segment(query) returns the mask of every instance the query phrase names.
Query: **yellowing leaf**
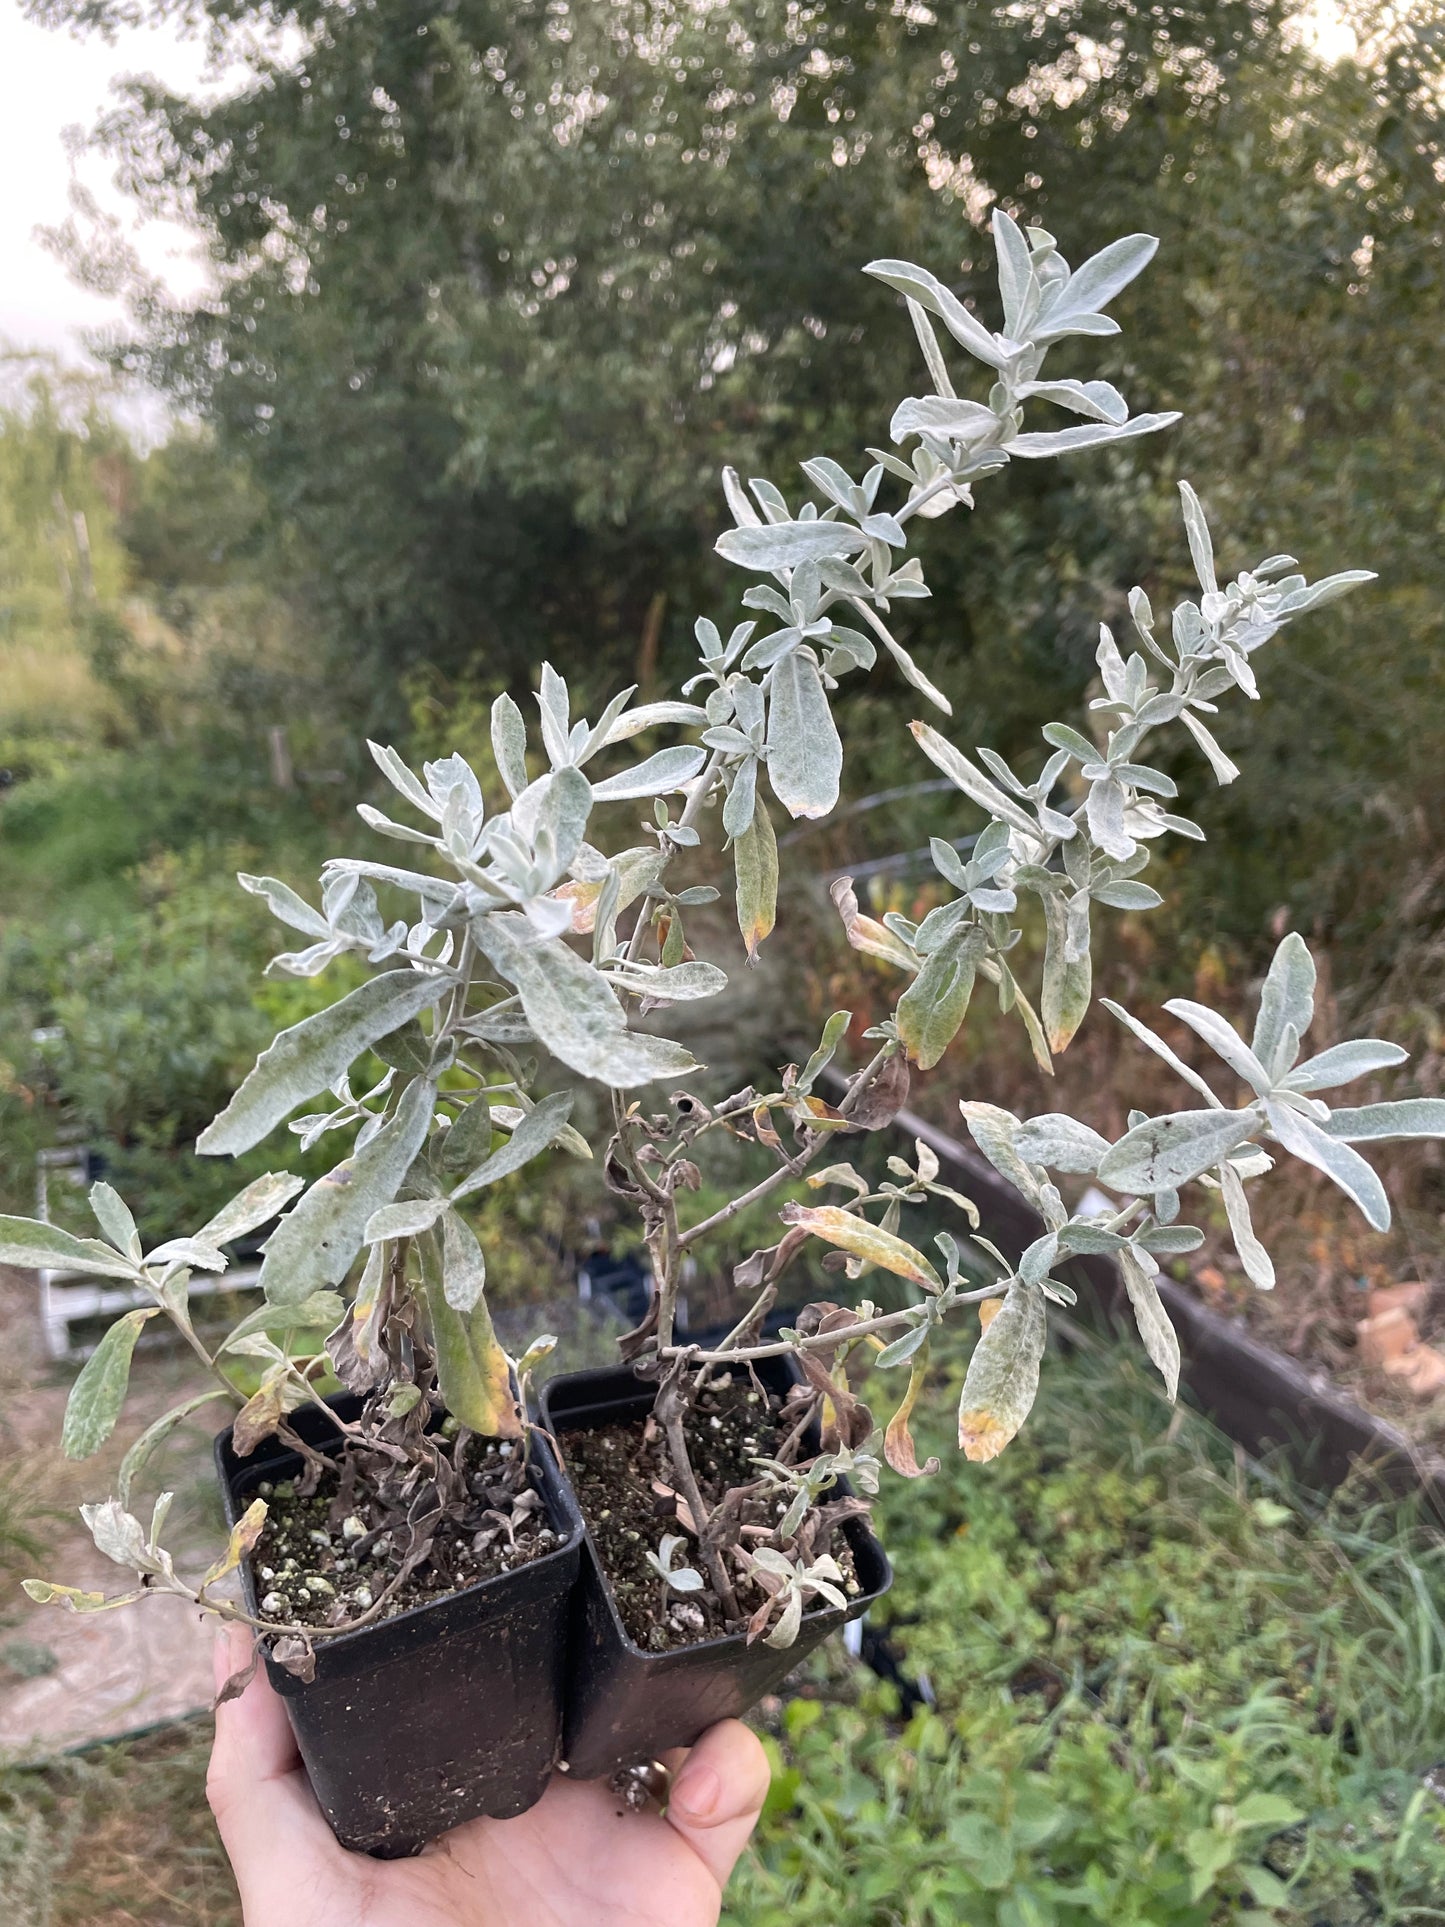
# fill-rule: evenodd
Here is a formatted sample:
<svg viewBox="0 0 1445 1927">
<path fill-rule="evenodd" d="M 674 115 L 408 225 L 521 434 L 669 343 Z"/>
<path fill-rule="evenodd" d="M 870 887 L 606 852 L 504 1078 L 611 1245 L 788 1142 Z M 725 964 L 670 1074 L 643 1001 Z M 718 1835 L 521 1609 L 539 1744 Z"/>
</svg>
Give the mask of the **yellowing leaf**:
<svg viewBox="0 0 1445 1927">
<path fill-rule="evenodd" d="M 1035 1399 L 1047 1327 L 1041 1292 L 1015 1280 L 984 1331 L 971 1357 L 959 1403 L 959 1444 L 969 1461 L 986 1462 L 994 1459 L 1017 1434 Z"/>
<path fill-rule="evenodd" d="M 238 1567 L 242 1559 L 252 1551 L 260 1538 L 266 1522 L 268 1508 L 265 1500 L 258 1498 L 249 1507 L 231 1531 L 225 1551 L 206 1573 L 201 1582 L 202 1589 L 223 1578 Z"/>
<path fill-rule="evenodd" d="M 925 1071 L 937 1064 L 963 1023 L 974 983 L 977 960 L 986 943 L 982 931 L 967 929 L 928 956 L 912 984 L 905 990 L 897 1006 L 898 1033 L 910 1059 Z"/>
<path fill-rule="evenodd" d="M 771 932 L 775 925 L 779 870 L 775 833 L 763 798 L 760 794 L 756 797 L 751 825 L 733 843 L 736 884 L 736 912 L 740 933 L 745 944 L 749 963 L 755 963 L 760 944 Z"/>
<path fill-rule="evenodd" d="M 485 1437 L 519 1438 L 522 1428 L 512 1381 L 510 1360 L 495 1335 L 485 1297 L 479 1294 L 466 1313 L 456 1310 L 446 1296 L 446 1268 L 441 1238 L 433 1230 L 418 1238 L 424 1292 L 435 1345 L 439 1389 L 448 1411 L 465 1427 Z"/>
<path fill-rule="evenodd" d="M 911 1415 L 926 1376 L 929 1348 L 926 1342 L 915 1355 L 905 1396 L 886 1429 L 883 1454 L 891 1468 L 903 1476 L 911 1478 L 934 1475 L 940 1468 L 939 1458 L 931 1456 L 920 1468 L 910 1429 Z"/>
<path fill-rule="evenodd" d="M 232 1445 L 237 1457 L 248 1457 L 259 1443 L 274 1432 L 285 1410 L 285 1387 L 288 1374 L 287 1366 L 283 1363 L 267 1371 L 259 1388 L 238 1414 L 233 1426 Z"/>
<path fill-rule="evenodd" d="M 860 913 L 851 877 L 836 878 L 829 889 L 844 925 L 848 942 L 853 948 L 911 972 L 917 970 L 920 961 L 904 942 L 879 922 Z"/>
<path fill-rule="evenodd" d="M 21 1582 L 23 1590 L 34 1602 L 44 1604 L 52 1603 L 62 1605 L 73 1611 L 90 1611 L 103 1609 L 107 1598 L 102 1592 L 90 1592 L 37 1579 L 26 1579 Z"/>
<path fill-rule="evenodd" d="M 780 1214 L 784 1222 L 812 1233 L 837 1248 L 934 1291 L 941 1289 L 941 1279 L 927 1258 L 902 1239 L 837 1207 L 809 1207 L 794 1203 L 785 1206 Z"/>
</svg>

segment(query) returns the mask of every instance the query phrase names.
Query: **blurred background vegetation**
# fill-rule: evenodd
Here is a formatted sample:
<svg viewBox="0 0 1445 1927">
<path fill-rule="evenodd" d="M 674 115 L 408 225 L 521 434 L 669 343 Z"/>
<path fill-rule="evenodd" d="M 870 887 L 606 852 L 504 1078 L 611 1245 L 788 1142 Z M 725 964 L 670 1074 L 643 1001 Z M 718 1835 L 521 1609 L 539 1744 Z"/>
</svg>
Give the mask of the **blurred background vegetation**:
<svg viewBox="0 0 1445 1927">
<path fill-rule="evenodd" d="M 1426 10 L 1360 0 L 1357 57 L 1324 63 L 1276 0 L 1086 1 L 1050 8 L 733 0 L 707 8 L 466 0 L 425 8 L 294 5 L 284 55 L 255 55 L 247 85 L 208 104 L 134 81 L 94 136 L 142 207 L 191 220 L 207 239 L 213 293 L 186 312 L 167 302 L 110 229 L 80 219 L 58 239 L 78 274 L 127 293 L 134 327 L 109 353 L 116 382 L 143 376 L 174 405 L 171 439 L 140 455 L 113 424 L 106 381 L 15 364 L 0 432 L 0 919 L 0 1125 L 6 1194 L 26 1194 L 32 1145 L 67 1114 L 169 1227 L 196 1183 L 175 1161 L 281 1011 L 312 993 L 260 984 L 266 918 L 226 882 L 243 865 L 306 880 L 366 775 L 356 750 L 367 729 L 417 750 L 479 746 L 485 704 L 551 655 L 589 698 L 620 679 L 670 687 L 689 660 L 694 614 L 726 615 L 732 587 L 712 553 L 723 460 L 787 481 L 798 458 L 883 440 L 890 403 L 912 381 L 914 350 L 894 297 L 856 271 L 878 253 L 929 261 L 988 308 L 991 253 L 980 230 L 994 198 L 1054 230 L 1074 257 L 1137 226 L 1161 235 L 1159 260 L 1131 294 L 1111 369 L 1140 405 L 1184 410 L 1172 434 L 1005 474 L 978 516 L 940 524 L 927 560 L 935 601 L 910 607 L 910 645 L 953 697 L 962 741 L 1036 754 L 1038 719 L 1087 700 L 1097 628 L 1138 579 L 1159 603 L 1186 581 L 1173 479 L 1195 480 L 1235 565 L 1286 547 L 1312 571 L 1368 563 L 1381 582 L 1270 652 L 1262 702 L 1222 722 L 1241 781 L 1215 792 L 1190 767 L 1187 794 L 1212 841 L 1178 862 L 1173 905 L 1120 940 L 1124 988 L 1146 1000 L 1194 974 L 1242 991 L 1283 920 L 1322 944 L 1352 1019 L 1380 1017 L 1437 1072 L 1445 888 L 1442 474 L 1442 25 Z M 32 0 L 33 16 L 93 30 L 139 15 L 210 35 L 219 49 L 275 13 L 245 0 Z M 792 854 L 811 870 L 922 845 L 951 806 L 924 795 L 852 818 Z M 902 688 L 850 701 L 851 794 L 916 783 Z M 792 960 L 829 1003 L 813 931 Z"/>
</svg>

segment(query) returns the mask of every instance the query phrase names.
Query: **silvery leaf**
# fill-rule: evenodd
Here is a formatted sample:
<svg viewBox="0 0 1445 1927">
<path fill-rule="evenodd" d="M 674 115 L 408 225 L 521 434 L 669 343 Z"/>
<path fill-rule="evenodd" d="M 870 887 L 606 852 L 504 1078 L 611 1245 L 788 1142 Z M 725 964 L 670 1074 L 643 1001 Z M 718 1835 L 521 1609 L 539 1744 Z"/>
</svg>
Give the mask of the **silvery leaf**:
<svg viewBox="0 0 1445 1927">
<path fill-rule="evenodd" d="M 1291 1089 L 1307 1092 L 1334 1088 L 1376 1071 L 1398 1065 L 1408 1059 L 1408 1053 L 1399 1046 L 1384 1040 L 1365 1039 L 1344 1043 L 1326 1050 L 1290 1072 L 1286 1081 Z"/>
<path fill-rule="evenodd" d="M 162 1569 L 151 1549 L 148 1536 L 140 1521 L 128 1512 L 115 1499 L 97 1504 L 83 1504 L 79 1509 L 97 1548 L 105 1557 L 120 1565 L 142 1573 L 157 1573 Z"/>
<path fill-rule="evenodd" d="M 491 740 L 496 767 L 509 794 L 514 800 L 529 786 L 525 761 L 526 743 L 526 728 L 520 709 L 510 695 L 503 693 L 493 702 L 490 722 Z"/>
<path fill-rule="evenodd" d="M 1390 1227 L 1391 1215 L 1388 1198 L 1375 1171 L 1345 1143 L 1331 1136 L 1320 1125 L 1279 1101 L 1269 1100 L 1265 1110 L 1273 1134 L 1286 1149 L 1323 1172 L 1356 1203 L 1373 1228 L 1382 1232 Z"/>
<path fill-rule="evenodd" d="M 592 800 L 600 802 L 633 799 L 665 794 L 680 788 L 697 776 L 706 760 L 706 752 L 699 746 L 681 745 L 659 751 L 631 770 L 592 785 Z"/>
<path fill-rule="evenodd" d="M 454 1211 L 446 1211 L 442 1226 L 443 1264 L 443 1293 L 446 1304 L 454 1311 L 465 1316 L 473 1311 L 482 1295 L 486 1280 L 485 1257 L 475 1233 L 462 1217 Z"/>
<path fill-rule="evenodd" d="M 913 300 L 944 321 L 950 332 L 974 357 L 1001 371 L 1019 344 L 1010 342 L 1001 345 L 952 292 L 928 271 L 906 262 L 881 258 L 868 264 L 863 270 Z"/>
<path fill-rule="evenodd" d="M 223 1246 L 245 1236 L 270 1220 L 304 1188 L 305 1180 L 293 1174 L 272 1173 L 257 1178 L 217 1213 L 196 1235 L 199 1241 L 214 1248 Z"/>
<path fill-rule="evenodd" d="M 1075 413 L 1118 426 L 1128 420 L 1128 405 L 1112 385 L 1104 381 L 1053 380 L 1021 383 L 1015 391 L 1020 398 L 1036 398 L 1050 401 Z"/>
<path fill-rule="evenodd" d="M 929 725 L 917 722 L 910 724 L 911 732 L 925 753 L 956 786 L 992 815 L 1031 836 L 1037 835 L 1038 825 L 1033 817 L 972 764 L 951 744 Z"/>
<path fill-rule="evenodd" d="M 752 823 L 755 808 L 758 761 L 757 756 L 749 755 L 736 767 L 723 808 L 723 827 L 727 836 L 734 839 L 745 833 Z"/>
<path fill-rule="evenodd" d="M 1017 1139 L 1022 1127 L 1018 1119 L 999 1107 L 975 1101 L 960 1101 L 960 1108 L 974 1141 L 992 1165 L 1023 1196 L 1037 1207 L 1041 1206 L 1043 1193 L 1039 1180 L 1017 1148 Z"/>
<path fill-rule="evenodd" d="M 1227 1021 L 1206 1007 L 1188 999 L 1170 999 L 1162 1007 L 1180 1019 L 1199 1036 L 1246 1082 L 1261 1096 L 1271 1088 L 1271 1077 L 1252 1050 L 1248 1048 Z"/>
<path fill-rule="evenodd" d="M 727 974 L 715 965 L 699 960 L 667 966 L 624 961 L 608 971 L 609 981 L 620 988 L 659 1002 L 693 1001 L 719 995 L 727 986 Z"/>
<path fill-rule="evenodd" d="M 1149 886 L 1128 880 L 1116 880 L 1094 887 L 1090 893 L 1094 901 L 1119 910 L 1138 912 L 1155 908 L 1164 901 L 1161 894 Z"/>
<path fill-rule="evenodd" d="M 1046 345 L 1070 336 L 1110 337 L 1121 333 L 1119 324 L 1110 317 L 1101 314 L 1081 313 L 1062 316 L 1057 320 L 1042 320 L 1036 323 L 1032 332 L 1035 346 Z"/>
<path fill-rule="evenodd" d="M 1322 1128 L 1328 1136 L 1342 1142 L 1371 1141 L 1398 1141 L 1445 1136 L 1445 1098 L 1417 1098 L 1400 1100 L 1359 1107 L 1334 1109 Z"/>
<path fill-rule="evenodd" d="M 1277 1051 L 1287 1025 L 1291 1027 L 1297 1043 L 1308 1031 L 1314 1016 L 1315 965 L 1302 937 L 1292 931 L 1279 943 L 1264 983 L 1252 1041 L 1254 1056 L 1278 1078 L 1291 1064 L 1278 1062 Z"/>
<path fill-rule="evenodd" d="M 429 792 L 404 762 L 394 748 L 383 746 L 369 740 L 367 746 L 378 767 L 400 794 L 427 816 L 440 821 L 440 812 Z"/>
<path fill-rule="evenodd" d="M 722 469 L 721 478 L 725 497 L 738 527 L 757 527 L 761 525 L 762 519 L 745 492 L 735 469 L 729 466 Z"/>
<path fill-rule="evenodd" d="M 716 552 L 725 559 L 750 568 L 765 570 L 789 569 L 826 556 L 850 556 L 865 546 L 867 538 L 851 524 L 829 521 L 799 521 L 756 528 L 743 528 L 725 532 L 715 543 Z"/>
<path fill-rule="evenodd" d="M 132 1357 L 140 1333 L 149 1319 L 157 1315 L 153 1306 L 131 1310 L 111 1324 L 73 1382 L 66 1406 L 61 1439 L 62 1452 L 69 1459 L 83 1459 L 92 1455 L 111 1436 L 127 1394 Z"/>
<path fill-rule="evenodd" d="M 1238 1169 L 1227 1159 L 1218 1167 L 1217 1174 L 1236 1251 L 1250 1280 L 1260 1289 L 1272 1289 L 1275 1283 L 1275 1270 L 1269 1255 L 1255 1234 L 1244 1188 Z"/>
<path fill-rule="evenodd" d="M 791 518 L 786 500 L 781 491 L 772 483 L 764 478 L 750 478 L 749 485 L 762 508 L 765 521 L 772 524 L 784 523 Z M 804 504 L 801 512 L 802 519 L 810 519 L 816 513 L 812 504 Z"/>
<path fill-rule="evenodd" d="M 438 844 L 437 838 L 406 825 L 395 822 L 371 806 L 363 803 L 357 805 L 357 813 L 368 826 L 379 834 L 404 842 L 436 848 Z"/>
<path fill-rule="evenodd" d="M 908 297 L 906 305 L 931 379 L 939 395 L 953 397 L 954 391 L 934 328 L 925 310 L 916 300 Z M 896 474 L 911 486 L 915 479 L 913 471 L 901 464 L 894 464 L 892 458 L 882 456 L 878 465 Z"/>
<path fill-rule="evenodd" d="M 89 1194 L 90 1207 L 104 1235 L 117 1251 L 137 1263 L 143 1254 L 141 1241 L 132 1212 L 112 1186 L 102 1181 L 93 1185 Z"/>
<path fill-rule="evenodd" d="M 1181 480 L 1179 484 L 1184 524 L 1190 552 L 1201 587 L 1207 593 L 1217 593 L 1218 586 L 1215 571 L 1213 548 L 1206 517 L 1198 496 L 1188 482 Z"/>
<path fill-rule="evenodd" d="M 1102 1226 L 1084 1222 L 1070 1222 L 1058 1234 L 1059 1250 L 1066 1255 L 1112 1255 L 1122 1249 L 1128 1241 L 1125 1237 Z"/>
<path fill-rule="evenodd" d="M 261 897 L 278 920 L 305 934 L 326 939 L 330 934 L 330 926 L 325 918 L 287 885 L 277 879 L 238 873 L 237 882 L 250 894 Z"/>
<path fill-rule="evenodd" d="M 529 924 L 539 937 L 557 937 L 565 934 L 573 928 L 575 913 L 570 899 L 547 895 L 533 896 L 523 899 L 520 907 Z"/>
<path fill-rule="evenodd" d="M 911 656 L 893 637 L 884 624 L 875 617 L 872 625 L 908 683 L 925 696 L 946 715 L 952 715 L 951 704 L 917 665 Z"/>
<path fill-rule="evenodd" d="M 842 466 L 828 457 L 816 457 L 801 463 L 803 471 L 819 490 L 838 506 L 852 513 L 855 506 L 855 497 L 861 499 L 861 492 Z"/>
<path fill-rule="evenodd" d="M 362 1245 L 365 1229 L 374 1212 L 393 1201 L 425 1139 L 432 1120 L 436 1088 L 429 1080 L 418 1078 L 403 1091 L 395 1113 L 366 1145 L 312 1186 L 281 1221 L 268 1240 L 259 1283 L 270 1303 L 295 1304 L 342 1282 Z"/>
<path fill-rule="evenodd" d="M 550 885 L 569 870 L 581 846 L 593 798 L 592 786 L 578 768 L 564 767 L 553 774 L 539 811 L 534 841 L 540 858 L 550 853 L 543 865 L 546 884 Z"/>
<path fill-rule="evenodd" d="M 959 1404 L 959 1443 L 969 1461 L 986 1462 L 996 1457 L 1017 1433 L 1034 1403 L 1047 1332 L 1043 1298 L 1037 1289 L 1015 1281 L 1010 1285 L 1001 1306 L 979 1340 L 970 1359 Z"/>
<path fill-rule="evenodd" d="M 1123 784 L 1111 774 L 1090 784 L 1086 800 L 1086 818 L 1091 839 L 1105 854 L 1117 860 L 1126 860 L 1136 852 L 1137 844 L 1125 826 L 1125 812 L 1128 799 Z"/>
<path fill-rule="evenodd" d="M 1117 239 L 1091 257 L 1072 273 L 1059 294 L 1046 308 L 1045 317 L 1051 325 L 1068 316 L 1099 312 L 1149 264 L 1158 248 L 1158 239 L 1140 232 Z"/>
<path fill-rule="evenodd" d="M 665 1076 L 683 1076 L 697 1066 L 687 1049 L 669 1040 L 629 1031 L 624 1011 L 602 975 L 559 940 L 532 941 L 514 916 L 496 915 L 475 920 L 473 930 L 478 946 L 505 978 L 517 987 L 530 1028 L 563 1063 L 613 1088 L 628 1088 Z"/>
<path fill-rule="evenodd" d="M 374 1212 L 365 1226 L 364 1242 L 369 1245 L 376 1245 L 387 1241 L 413 1237 L 431 1228 L 447 1208 L 447 1200 L 443 1198 L 430 1198 L 387 1205 Z"/>
<path fill-rule="evenodd" d="M 1003 303 L 1006 332 L 1015 338 L 1026 339 L 1028 327 L 1037 311 L 1040 291 L 1027 240 L 1015 221 L 1001 207 L 995 206 L 992 216 L 992 229 L 996 246 L 999 287 Z"/>
<path fill-rule="evenodd" d="M 1161 1223 L 1143 1228 L 1131 1241 L 1152 1254 L 1163 1253 L 1173 1254 L 1188 1253 L 1199 1249 L 1204 1242 L 1204 1232 L 1196 1227 Z"/>
<path fill-rule="evenodd" d="M 1178 1339 L 1163 1305 L 1154 1279 L 1133 1247 L 1126 1246 L 1118 1255 L 1121 1272 L 1145 1349 L 1163 1377 L 1169 1398 L 1173 1401 L 1177 1396 L 1181 1358 Z"/>
<path fill-rule="evenodd" d="M 1374 571 L 1354 570 L 1338 573 L 1284 597 L 1277 609 L 1277 615 L 1292 617 L 1332 601 L 1345 594 L 1355 587 L 1377 579 Z"/>
<path fill-rule="evenodd" d="M 613 745 L 652 728 L 667 724 L 702 726 L 708 721 L 707 711 L 698 705 L 679 701 L 658 701 L 625 711 L 612 724 L 603 739 L 606 745 Z"/>
<path fill-rule="evenodd" d="M 1062 1113 L 1048 1113 L 1029 1119 L 1014 1132 L 1014 1145 L 1019 1155 L 1028 1162 L 1072 1174 L 1093 1175 L 1109 1146 L 1107 1140 L 1089 1127 Z"/>
<path fill-rule="evenodd" d="M 1181 418 L 1177 410 L 1162 413 L 1138 415 L 1118 427 L 1102 423 L 1046 432 L 1027 432 L 1018 434 L 1004 445 L 1007 454 L 1034 459 L 1048 457 L 1099 444 L 1133 438 L 1152 433 L 1172 425 Z"/>
<path fill-rule="evenodd" d="M 977 439 L 1000 428 L 1000 418 L 991 408 L 968 400 L 934 395 L 908 399 L 899 404 L 890 423 L 890 437 L 897 444 L 911 435 L 928 433 L 954 440 Z"/>
<path fill-rule="evenodd" d="M 537 695 L 543 740 L 552 768 L 556 769 L 569 762 L 570 704 L 566 682 L 550 664 L 544 661 Z"/>
<path fill-rule="evenodd" d="M 223 1110 L 197 1140 L 197 1149 L 207 1155 L 239 1154 L 257 1144 L 301 1102 L 329 1088 L 365 1048 L 440 1000 L 450 980 L 428 973 L 400 969 L 371 979 L 330 1007 L 279 1033 Z"/>
<path fill-rule="evenodd" d="M 328 878 L 333 874 L 351 874 L 402 889 L 418 896 L 426 906 L 434 923 L 458 900 L 458 886 L 444 878 L 407 870 L 394 866 L 360 860 L 332 858 L 326 862 L 325 871 Z"/>
<path fill-rule="evenodd" d="M 1175 1189 L 1208 1170 L 1260 1125 L 1257 1112 L 1221 1110 L 1178 1112 L 1146 1120 L 1126 1133 L 1101 1159 L 1097 1174 L 1102 1184 L 1134 1195 L 1147 1196 L 1164 1189 Z"/>
<path fill-rule="evenodd" d="M 1223 751 L 1209 730 L 1189 708 L 1180 708 L 1179 717 L 1194 738 L 1205 755 L 1218 782 L 1222 785 L 1232 783 L 1239 775 L 1238 768 Z"/>
<path fill-rule="evenodd" d="M 768 778 L 775 795 L 793 817 L 815 818 L 826 816 L 836 804 L 842 765 L 842 747 L 816 662 L 808 652 L 799 650 L 785 658 L 772 672 L 768 720 Z"/>
</svg>

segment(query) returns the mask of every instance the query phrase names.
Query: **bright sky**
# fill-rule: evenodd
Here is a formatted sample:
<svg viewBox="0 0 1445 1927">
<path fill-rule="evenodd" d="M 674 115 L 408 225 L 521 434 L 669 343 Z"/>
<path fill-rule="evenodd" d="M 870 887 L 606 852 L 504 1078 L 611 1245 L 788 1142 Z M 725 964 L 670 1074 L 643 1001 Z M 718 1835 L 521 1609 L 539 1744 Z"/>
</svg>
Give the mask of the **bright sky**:
<svg viewBox="0 0 1445 1927">
<path fill-rule="evenodd" d="M 61 223 L 67 215 L 72 163 L 63 138 L 68 127 L 88 128 L 109 102 L 111 81 L 130 73 L 151 73 L 175 85 L 193 85 L 201 76 L 205 60 L 198 45 L 182 42 L 173 31 L 132 30 L 110 45 L 95 37 L 80 39 L 31 24 L 24 17 L 18 0 L 0 0 L 0 74 L 4 81 L 0 137 L 0 339 L 16 347 L 49 347 L 71 360 L 82 360 L 81 333 L 119 318 L 119 306 L 75 286 L 37 236 L 37 227 Z M 136 238 L 145 262 L 179 292 L 195 288 L 200 273 L 181 231 L 155 228 Z M 123 211 L 124 202 L 111 184 L 105 164 L 88 155 L 79 164 L 80 177 L 108 210 Z"/>
<path fill-rule="evenodd" d="M 195 86 L 205 62 L 197 44 L 181 40 L 173 29 L 129 31 L 111 45 L 92 35 L 83 39 L 34 26 L 24 18 L 19 0 L 0 0 L 0 251 L 0 341 L 19 347 L 45 347 L 76 361 L 84 359 L 81 338 L 85 330 L 119 320 L 119 306 L 75 286 L 38 237 L 36 228 L 60 223 L 66 216 L 73 165 L 64 142 L 66 128 L 88 129 L 109 101 L 112 81 L 130 73 L 150 73 L 173 85 Z M 138 232 L 125 215 L 145 264 L 180 294 L 196 289 L 202 273 L 183 230 L 155 227 Z M 1308 37 L 1328 59 L 1353 52 L 1353 35 L 1341 24 L 1334 0 L 1312 0 L 1302 23 Z M 81 179 L 107 209 L 125 214 L 125 204 L 110 182 L 105 164 L 88 155 L 78 163 Z"/>
</svg>

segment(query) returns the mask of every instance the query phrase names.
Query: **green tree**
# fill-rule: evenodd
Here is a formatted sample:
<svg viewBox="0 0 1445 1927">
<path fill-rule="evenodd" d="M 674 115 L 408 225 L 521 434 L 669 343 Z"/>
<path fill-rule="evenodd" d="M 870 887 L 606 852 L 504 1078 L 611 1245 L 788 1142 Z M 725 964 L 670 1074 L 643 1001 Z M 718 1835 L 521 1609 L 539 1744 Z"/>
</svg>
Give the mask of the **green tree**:
<svg viewBox="0 0 1445 1927">
<path fill-rule="evenodd" d="M 1269 543 L 1274 526 L 1312 529 L 1308 568 L 1347 548 L 1381 570 L 1375 598 L 1328 623 L 1290 668 L 1292 698 L 1227 737 L 1253 774 L 1212 806 L 1207 828 L 1248 829 L 1244 874 L 1193 870 L 1191 931 L 1257 947 L 1283 871 L 1308 877 L 1295 916 L 1371 952 L 1370 992 L 1420 1004 L 1421 986 L 1394 983 L 1386 945 L 1406 864 L 1418 899 L 1412 955 L 1429 950 L 1431 849 L 1418 821 L 1439 756 L 1440 478 L 1428 435 L 1444 398 L 1434 336 L 1441 264 L 1439 24 L 1360 0 L 1361 56 L 1331 69 L 1310 56 L 1275 0 L 1005 8 L 951 0 L 908 10 L 847 0 L 732 0 L 713 9 L 468 0 L 441 9 L 264 7 L 247 0 L 31 0 L 39 17 L 96 25 L 126 15 L 184 17 L 216 37 L 283 17 L 303 42 L 212 105 L 138 84 L 99 132 L 144 206 L 193 214 L 208 235 L 220 297 L 186 314 L 164 308 L 132 277 L 139 331 L 127 359 L 208 421 L 221 455 L 248 459 L 272 520 L 272 539 L 338 697 L 370 717 L 394 717 L 396 678 L 417 663 L 492 683 L 525 680 L 548 649 L 584 674 L 678 652 L 721 584 L 709 551 L 723 454 L 765 473 L 870 429 L 879 443 L 904 364 L 888 293 L 853 271 L 877 254 L 960 260 L 956 287 L 988 308 L 979 223 L 994 198 L 1088 247 L 1131 225 L 1161 234 L 1159 269 L 1128 299 L 1127 352 L 1106 368 L 1142 405 L 1182 408 L 1179 432 L 1109 457 L 1110 488 L 1081 490 L 1068 463 L 1020 466 L 999 485 L 1007 506 L 937 545 L 928 567 L 949 622 L 910 610 L 921 660 L 959 698 L 963 736 L 1014 753 L 1026 746 L 1032 680 L 1080 695 L 1092 677 L 1097 624 L 1153 555 L 1173 553 L 1173 477 L 1188 472 L 1246 542 Z"/>
</svg>

